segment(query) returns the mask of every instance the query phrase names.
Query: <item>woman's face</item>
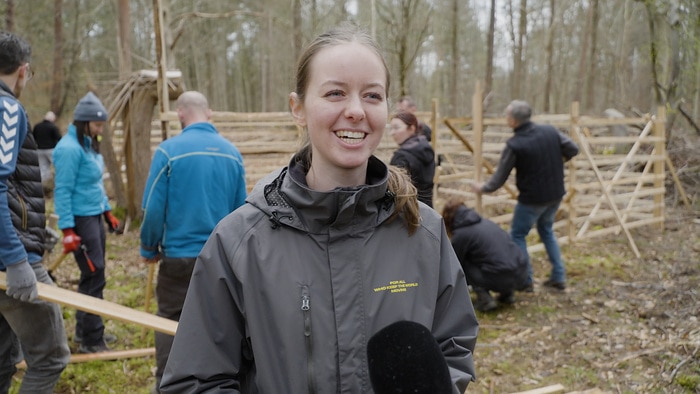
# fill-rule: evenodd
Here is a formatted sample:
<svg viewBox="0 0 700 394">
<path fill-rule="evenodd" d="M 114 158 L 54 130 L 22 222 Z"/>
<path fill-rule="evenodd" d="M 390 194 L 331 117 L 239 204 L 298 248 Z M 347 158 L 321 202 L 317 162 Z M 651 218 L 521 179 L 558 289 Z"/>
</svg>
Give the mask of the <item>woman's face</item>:
<svg viewBox="0 0 700 394">
<path fill-rule="evenodd" d="M 393 138 L 396 143 L 400 145 L 407 139 L 412 136 L 415 132 L 415 128 L 413 126 L 409 126 L 400 119 L 398 118 L 392 118 L 390 125 L 390 134 Z"/>
<path fill-rule="evenodd" d="M 88 124 L 89 133 L 91 137 L 97 136 L 102 134 L 104 126 L 106 122 L 104 121 L 89 121 Z"/>
<path fill-rule="evenodd" d="M 310 171 L 321 172 L 337 180 L 347 177 L 347 184 L 338 186 L 350 186 L 364 183 L 368 159 L 373 153 L 381 140 L 388 116 L 388 105 L 386 99 L 386 89 L 387 77 L 383 63 L 380 57 L 370 49 L 359 43 L 345 43 L 324 48 L 319 51 L 311 61 L 310 68 L 310 76 L 303 103 L 295 92 L 290 95 L 290 103 L 294 117 L 299 125 L 307 128 L 312 147 L 312 162 Z"/>
</svg>

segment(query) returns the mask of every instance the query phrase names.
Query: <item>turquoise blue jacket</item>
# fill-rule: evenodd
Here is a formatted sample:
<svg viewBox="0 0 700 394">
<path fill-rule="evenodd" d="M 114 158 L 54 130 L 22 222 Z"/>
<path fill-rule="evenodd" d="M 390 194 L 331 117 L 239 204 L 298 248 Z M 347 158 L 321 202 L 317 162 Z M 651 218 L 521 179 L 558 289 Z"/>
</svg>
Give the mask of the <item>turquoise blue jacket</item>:
<svg viewBox="0 0 700 394">
<path fill-rule="evenodd" d="M 91 216 L 98 215 L 111 209 L 104 187 L 103 176 L 105 166 L 102 155 L 94 151 L 91 147 L 91 138 L 85 137 L 85 142 L 82 146 L 78 143 L 76 127 L 71 123 L 66 134 L 57 144 L 52 155 L 56 172 L 54 196 L 55 212 L 59 216 L 58 225 L 59 229 L 73 228 L 75 225 L 74 216 Z"/>
<path fill-rule="evenodd" d="M 235 146 L 219 134 L 211 123 L 201 122 L 192 124 L 185 128 L 180 135 L 162 142 L 154 153 L 143 197 L 143 218 L 141 228 L 141 255 L 146 258 L 153 258 L 159 253 L 168 258 L 196 258 L 212 231 L 219 221 L 244 203 L 247 194 L 242 156 Z"/>
</svg>

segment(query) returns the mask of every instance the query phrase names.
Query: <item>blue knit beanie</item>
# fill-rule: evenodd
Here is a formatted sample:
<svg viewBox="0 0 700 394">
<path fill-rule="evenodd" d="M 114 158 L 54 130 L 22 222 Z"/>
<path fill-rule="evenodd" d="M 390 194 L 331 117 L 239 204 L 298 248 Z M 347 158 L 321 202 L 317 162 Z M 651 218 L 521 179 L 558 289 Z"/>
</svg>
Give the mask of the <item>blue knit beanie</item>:
<svg viewBox="0 0 700 394">
<path fill-rule="evenodd" d="M 91 92 L 88 92 L 78 103 L 75 108 L 73 117 L 75 121 L 107 121 L 107 111 L 97 96 Z"/>
</svg>

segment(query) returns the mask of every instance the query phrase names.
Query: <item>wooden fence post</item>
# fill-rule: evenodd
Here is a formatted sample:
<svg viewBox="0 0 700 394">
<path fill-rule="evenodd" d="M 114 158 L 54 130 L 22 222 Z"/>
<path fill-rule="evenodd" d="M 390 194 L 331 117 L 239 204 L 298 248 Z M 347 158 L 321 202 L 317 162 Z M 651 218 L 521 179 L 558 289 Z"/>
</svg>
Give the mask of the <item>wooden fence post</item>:
<svg viewBox="0 0 700 394">
<path fill-rule="evenodd" d="M 656 158 L 653 160 L 654 164 L 653 166 L 654 174 L 658 177 L 654 182 L 654 188 L 663 188 L 665 184 L 664 173 L 665 175 L 665 161 L 666 155 L 665 142 L 665 136 L 666 108 L 663 106 L 658 106 L 658 113 L 654 118 L 654 136 L 663 138 L 655 143 Z M 654 194 L 654 201 L 653 218 L 664 218 L 664 204 L 665 194 Z M 660 229 L 664 229 L 664 221 L 659 221 L 656 226 Z"/>
<path fill-rule="evenodd" d="M 474 179 L 478 184 L 482 181 L 483 143 L 483 112 L 482 101 L 483 93 L 480 81 L 476 80 L 475 89 L 472 99 L 472 110 L 474 142 L 474 172 L 475 170 Z M 483 215 L 482 199 L 480 194 L 476 194 L 476 211 Z"/>
<path fill-rule="evenodd" d="M 574 201 L 576 190 L 575 191 L 576 179 L 575 167 L 574 162 L 577 158 L 573 157 L 568 164 L 569 175 L 568 182 L 568 187 L 567 187 L 570 198 L 565 199 L 569 215 L 568 214 L 567 225 L 569 242 L 573 242 L 575 239 L 575 234 L 576 230 L 574 220 L 576 217 L 575 207 L 576 205 Z M 579 111 L 579 102 L 572 102 L 570 109 L 570 125 L 569 130 L 570 137 L 576 140 L 579 144 L 581 143 L 573 129 L 577 127 L 580 114 Z"/>
</svg>

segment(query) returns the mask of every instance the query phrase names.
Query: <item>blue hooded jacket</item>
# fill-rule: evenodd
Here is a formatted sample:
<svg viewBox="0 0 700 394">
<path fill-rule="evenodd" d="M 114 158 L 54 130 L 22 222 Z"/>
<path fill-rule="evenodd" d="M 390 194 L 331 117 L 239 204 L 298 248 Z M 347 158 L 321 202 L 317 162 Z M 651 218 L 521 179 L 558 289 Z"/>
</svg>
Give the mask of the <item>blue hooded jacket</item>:
<svg viewBox="0 0 700 394">
<path fill-rule="evenodd" d="M 83 145 L 79 144 L 75 125 L 70 124 L 66 135 L 59 142 L 55 148 L 52 155 L 56 170 L 54 195 L 55 211 L 59 218 L 57 226 L 61 229 L 71 228 L 75 227 L 74 216 L 95 216 L 111 209 L 105 190 L 103 181 L 104 163 L 103 156 L 90 148 L 91 140 L 87 136 Z"/>
</svg>

